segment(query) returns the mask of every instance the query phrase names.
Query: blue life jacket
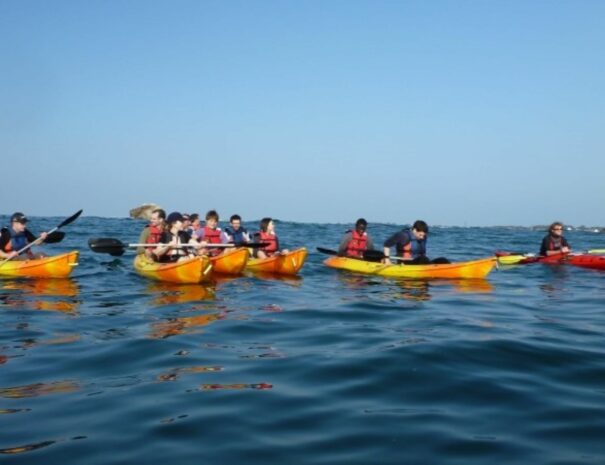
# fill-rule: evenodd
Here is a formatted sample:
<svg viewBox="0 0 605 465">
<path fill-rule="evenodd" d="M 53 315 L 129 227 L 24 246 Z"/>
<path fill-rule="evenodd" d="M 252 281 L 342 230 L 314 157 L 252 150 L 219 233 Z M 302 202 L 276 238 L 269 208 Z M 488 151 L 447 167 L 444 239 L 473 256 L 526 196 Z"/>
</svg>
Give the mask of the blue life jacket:
<svg viewBox="0 0 605 465">
<path fill-rule="evenodd" d="M 247 235 L 247 231 L 245 228 L 241 227 L 236 231 L 230 226 L 229 226 L 225 228 L 225 232 L 232 238 L 233 243 L 237 244 L 241 244 L 247 242 L 246 239 L 245 235 Z"/>
<path fill-rule="evenodd" d="M 2 228 L 2 235 L 5 239 L 6 243 L 2 246 L 5 252 L 18 251 L 27 246 L 29 242 L 26 232 L 27 230 L 20 233 L 16 233 L 12 228 L 8 227 L 6 228 Z M 6 240 L 7 236 L 10 240 Z"/>
<path fill-rule="evenodd" d="M 410 228 L 402 232 L 409 238 L 410 242 L 403 246 L 402 250 L 398 250 L 398 253 L 401 253 L 404 258 L 415 258 L 426 255 L 426 243 L 427 239 L 420 240 L 416 239 Z"/>
</svg>

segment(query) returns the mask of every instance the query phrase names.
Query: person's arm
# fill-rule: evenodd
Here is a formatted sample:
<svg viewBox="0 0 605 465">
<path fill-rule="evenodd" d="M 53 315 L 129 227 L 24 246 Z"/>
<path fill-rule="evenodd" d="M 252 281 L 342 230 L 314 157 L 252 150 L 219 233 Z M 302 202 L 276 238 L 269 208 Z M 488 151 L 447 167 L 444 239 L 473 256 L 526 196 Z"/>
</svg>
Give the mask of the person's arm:
<svg viewBox="0 0 605 465">
<path fill-rule="evenodd" d="M 12 258 L 16 256 L 17 255 L 15 251 L 5 252 L 4 249 L 10 239 L 9 235 L 4 230 L 0 230 L 0 258 L 5 259 Z"/>
<path fill-rule="evenodd" d="M 564 253 L 568 253 L 571 251 L 571 247 L 570 247 L 568 242 L 567 241 L 563 236 L 562 239 L 562 247 L 561 252 Z"/>
<path fill-rule="evenodd" d="M 352 239 L 352 233 L 348 231 L 343 237 L 339 246 L 338 251 L 338 255 L 340 256 L 344 256 L 346 255 L 346 251 L 349 243 Z"/>
<path fill-rule="evenodd" d="M 373 241 L 370 235 L 368 233 L 367 238 L 366 246 L 367 250 L 374 250 L 374 246 Z"/>
<path fill-rule="evenodd" d="M 146 244 L 149 236 L 150 234 L 150 229 L 149 227 L 145 227 L 143 231 L 141 233 L 139 239 L 139 243 L 142 244 Z M 151 248 L 138 247 L 136 251 L 138 255 L 139 254 L 143 254 L 144 253 L 149 256 L 151 255 L 151 250 L 148 250 Z"/>
</svg>

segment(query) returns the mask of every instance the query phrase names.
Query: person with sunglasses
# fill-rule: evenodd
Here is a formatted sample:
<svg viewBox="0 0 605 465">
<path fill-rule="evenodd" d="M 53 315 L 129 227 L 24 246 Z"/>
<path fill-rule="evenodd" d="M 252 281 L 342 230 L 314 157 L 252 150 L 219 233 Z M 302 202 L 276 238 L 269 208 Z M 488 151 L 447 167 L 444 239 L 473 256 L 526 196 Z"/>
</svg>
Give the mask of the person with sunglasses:
<svg viewBox="0 0 605 465">
<path fill-rule="evenodd" d="M 543 239 L 541 244 L 540 255 L 545 256 L 570 253 L 571 249 L 567 241 L 563 236 L 563 224 L 560 222 L 555 222 L 550 225 L 548 234 Z"/>
</svg>

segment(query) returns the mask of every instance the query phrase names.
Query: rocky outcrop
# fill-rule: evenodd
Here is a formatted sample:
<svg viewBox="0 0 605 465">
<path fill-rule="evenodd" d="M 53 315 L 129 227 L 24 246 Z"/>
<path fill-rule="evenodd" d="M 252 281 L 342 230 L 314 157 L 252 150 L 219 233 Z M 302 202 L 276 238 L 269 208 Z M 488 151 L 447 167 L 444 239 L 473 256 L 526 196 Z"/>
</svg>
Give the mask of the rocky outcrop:
<svg viewBox="0 0 605 465">
<path fill-rule="evenodd" d="M 131 209 L 129 213 L 129 216 L 134 219 L 142 219 L 149 220 L 151 216 L 152 211 L 158 208 L 162 208 L 159 205 L 151 203 L 146 203 L 138 207 Z"/>
</svg>

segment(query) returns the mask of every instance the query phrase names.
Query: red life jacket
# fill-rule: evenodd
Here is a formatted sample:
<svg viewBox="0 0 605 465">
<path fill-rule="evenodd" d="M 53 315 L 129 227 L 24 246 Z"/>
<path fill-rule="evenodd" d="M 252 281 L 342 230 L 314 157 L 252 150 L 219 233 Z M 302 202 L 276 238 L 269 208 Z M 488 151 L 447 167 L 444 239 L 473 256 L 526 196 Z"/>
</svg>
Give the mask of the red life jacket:
<svg viewBox="0 0 605 465">
<path fill-rule="evenodd" d="M 204 236 L 203 240 L 208 243 L 215 244 L 220 244 L 221 242 L 221 231 L 219 228 L 213 229 L 209 228 L 208 226 L 204 227 Z"/>
<path fill-rule="evenodd" d="M 363 252 L 367 250 L 367 233 L 365 232 L 360 235 L 356 230 L 352 231 L 352 238 L 347 245 L 346 251 L 346 255 L 352 257 L 363 257 Z"/>
<path fill-rule="evenodd" d="M 269 256 L 274 255 L 278 250 L 278 240 L 276 235 L 267 233 L 263 231 L 259 231 L 259 236 L 260 242 L 265 242 L 269 244 L 261 249 Z"/>
<path fill-rule="evenodd" d="M 163 230 L 154 225 L 150 225 L 149 228 L 149 234 L 146 240 L 147 245 L 148 244 L 155 244 L 159 243 L 163 232 Z"/>
</svg>

